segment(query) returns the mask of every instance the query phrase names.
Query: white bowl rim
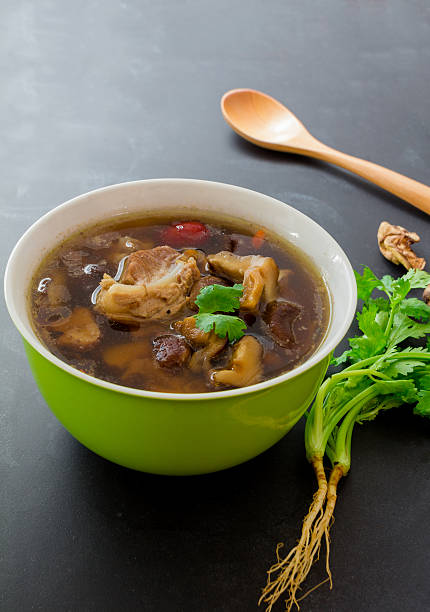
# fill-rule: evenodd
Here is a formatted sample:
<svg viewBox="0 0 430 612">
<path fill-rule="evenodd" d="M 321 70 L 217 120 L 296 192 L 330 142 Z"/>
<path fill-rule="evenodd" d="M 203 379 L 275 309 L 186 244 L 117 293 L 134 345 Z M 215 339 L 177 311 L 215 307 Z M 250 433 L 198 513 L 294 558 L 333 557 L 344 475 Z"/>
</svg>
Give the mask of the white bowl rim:
<svg viewBox="0 0 430 612">
<path fill-rule="evenodd" d="M 292 206 L 282 201 L 257 191 L 231 184 L 207 180 L 187 178 L 172 178 L 145 179 L 112 184 L 78 195 L 55 207 L 43 215 L 28 228 L 17 242 L 10 255 L 5 269 L 4 284 L 5 300 L 11 319 L 23 338 L 42 356 L 55 365 L 66 372 L 86 382 L 115 392 L 139 397 L 166 400 L 193 401 L 214 400 L 244 395 L 266 390 L 300 375 L 319 363 L 331 353 L 343 338 L 348 330 L 355 314 L 357 299 L 357 289 L 353 270 L 348 258 L 343 250 L 331 235 L 315 221 Z M 88 196 L 98 193 L 103 193 L 127 186 L 149 183 L 173 183 L 186 183 L 207 184 L 241 191 L 247 193 L 257 194 L 284 206 L 288 208 L 296 215 L 303 218 L 309 223 L 317 227 L 320 232 L 336 244 L 338 251 L 349 273 L 349 299 L 345 308 L 345 315 L 343 322 L 330 341 L 324 340 L 314 353 L 303 363 L 285 373 L 256 384 L 236 389 L 198 393 L 176 393 L 149 391 L 131 388 L 105 381 L 89 375 L 74 368 L 51 353 L 36 336 L 30 335 L 17 312 L 9 290 L 12 285 L 11 270 L 12 264 L 23 243 L 28 240 L 29 235 L 37 231 L 38 227 L 61 209 L 72 207 L 74 203 Z M 22 299 L 27 299 L 25 292 Z"/>
</svg>

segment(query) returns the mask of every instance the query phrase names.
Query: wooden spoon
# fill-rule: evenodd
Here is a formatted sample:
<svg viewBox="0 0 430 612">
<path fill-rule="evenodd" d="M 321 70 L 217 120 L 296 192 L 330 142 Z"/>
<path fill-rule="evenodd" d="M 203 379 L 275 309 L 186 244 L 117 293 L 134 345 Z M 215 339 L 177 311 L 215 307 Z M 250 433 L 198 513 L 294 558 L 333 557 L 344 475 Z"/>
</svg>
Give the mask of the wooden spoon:
<svg viewBox="0 0 430 612">
<path fill-rule="evenodd" d="M 277 100 L 259 91 L 248 89 L 236 89 L 226 92 L 221 101 L 221 109 L 226 122 L 241 136 L 251 142 L 264 148 L 304 155 L 326 161 L 348 170 L 387 190 L 430 215 L 430 187 L 374 163 L 348 155 L 325 145 L 312 136 L 294 114 Z"/>
</svg>

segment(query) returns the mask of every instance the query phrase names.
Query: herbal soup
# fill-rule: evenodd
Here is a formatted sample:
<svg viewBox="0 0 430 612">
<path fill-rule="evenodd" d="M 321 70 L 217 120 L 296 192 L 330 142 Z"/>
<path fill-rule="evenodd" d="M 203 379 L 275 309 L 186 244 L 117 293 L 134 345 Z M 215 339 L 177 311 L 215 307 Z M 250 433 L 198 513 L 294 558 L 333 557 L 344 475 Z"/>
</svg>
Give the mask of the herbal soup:
<svg viewBox="0 0 430 612">
<path fill-rule="evenodd" d="M 265 231 L 245 224 L 203 223 L 195 221 L 174 221 L 157 218 L 146 218 L 90 228 L 65 241 L 47 256 L 35 275 L 30 292 L 30 304 L 33 323 L 38 335 L 52 353 L 75 368 L 97 378 L 125 386 L 152 391 L 188 393 L 215 391 L 247 386 L 287 372 L 308 358 L 317 348 L 325 334 L 329 313 L 329 302 L 326 287 L 314 267 L 301 252 Z"/>
</svg>

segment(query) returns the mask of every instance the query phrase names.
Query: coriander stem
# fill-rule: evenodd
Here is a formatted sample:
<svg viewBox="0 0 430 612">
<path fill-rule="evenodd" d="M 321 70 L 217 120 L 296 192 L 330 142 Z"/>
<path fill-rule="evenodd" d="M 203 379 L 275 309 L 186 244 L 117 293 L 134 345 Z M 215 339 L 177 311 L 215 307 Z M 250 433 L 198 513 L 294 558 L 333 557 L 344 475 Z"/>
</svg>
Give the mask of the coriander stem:
<svg viewBox="0 0 430 612">
<path fill-rule="evenodd" d="M 392 380 L 388 376 L 371 368 L 365 368 L 384 358 L 386 352 L 378 355 L 364 359 L 346 368 L 341 372 L 334 374 L 323 383 L 318 392 L 306 422 L 305 435 L 306 454 L 309 461 L 315 456 L 320 456 L 326 452 L 327 442 L 334 428 L 350 409 L 354 407 L 358 397 L 362 397 L 360 393 L 346 404 L 331 411 L 324 417 L 324 403 L 332 389 L 339 382 L 352 376 L 367 376 L 372 380 L 379 377 L 383 380 Z M 404 359 L 402 358 L 430 361 L 430 353 L 420 352 L 403 352 L 390 354 L 389 359 Z"/>
<path fill-rule="evenodd" d="M 393 320 L 396 308 L 395 307 L 391 307 L 391 310 L 388 322 L 387 323 L 386 328 L 384 334 L 387 339 L 391 331 L 393 323 Z"/>
<path fill-rule="evenodd" d="M 340 406 L 335 410 L 329 413 L 324 422 L 324 401 L 330 391 L 340 380 L 352 376 L 369 376 L 370 379 L 375 375 L 385 380 L 391 380 L 389 377 L 381 373 L 369 369 L 351 371 L 346 374 L 342 372 L 334 375 L 325 381 L 319 390 L 305 427 L 305 441 L 307 457 L 310 462 L 314 456 L 326 453 L 327 442 L 334 428 L 347 412 L 354 406 L 361 394 L 358 395 L 345 404 Z"/>
<path fill-rule="evenodd" d="M 337 432 L 336 439 L 334 456 L 335 462 L 341 462 L 341 460 L 345 460 L 345 452 L 347 445 L 348 434 L 351 440 L 352 430 L 349 434 L 349 428 L 355 423 L 356 419 L 362 408 L 364 403 L 374 396 L 378 395 L 378 391 L 373 386 L 363 391 L 345 406 L 346 410 L 344 411 L 345 417 Z"/>
<path fill-rule="evenodd" d="M 339 433 L 341 428 L 351 412 L 358 403 L 360 406 L 360 411 L 364 399 L 366 401 L 368 392 L 372 389 L 373 385 L 372 385 L 361 392 L 338 409 L 336 411 L 332 416 L 324 428 L 324 448 L 325 448 L 328 440 L 334 428 L 343 417 L 345 418 L 340 427 L 335 440 L 339 440 Z M 338 454 L 337 443 L 336 444 L 336 455 Z"/>
</svg>

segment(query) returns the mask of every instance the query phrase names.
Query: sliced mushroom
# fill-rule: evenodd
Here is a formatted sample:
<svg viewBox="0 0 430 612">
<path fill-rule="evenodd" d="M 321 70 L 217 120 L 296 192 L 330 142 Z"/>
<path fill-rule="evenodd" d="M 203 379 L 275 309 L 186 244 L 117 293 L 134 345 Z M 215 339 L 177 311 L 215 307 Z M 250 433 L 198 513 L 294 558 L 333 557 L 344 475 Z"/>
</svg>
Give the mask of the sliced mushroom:
<svg viewBox="0 0 430 612">
<path fill-rule="evenodd" d="M 196 327 L 196 319 L 192 316 L 186 318 L 182 321 L 178 321 L 173 324 L 174 329 L 184 336 L 195 351 L 190 360 L 190 367 L 193 371 L 197 371 L 210 368 L 210 360 L 221 351 L 225 346 L 227 342 L 227 338 L 220 338 L 212 331 L 208 333 Z"/>
<path fill-rule="evenodd" d="M 193 249 L 189 248 L 182 251 L 183 255 L 188 258 L 193 257 L 196 261 L 198 267 L 201 273 L 205 273 L 207 264 L 207 259 L 206 255 L 203 250 L 197 249 Z"/>
<path fill-rule="evenodd" d="M 48 304 L 52 307 L 63 306 L 70 302 L 71 296 L 66 284 L 66 274 L 64 270 L 56 270 L 51 272 L 49 277 L 45 278 L 39 285 L 39 292 L 46 295 Z"/>
<path fill-rule="evenodd" d="M 126 256 L 137 251 L 144 250 L 148 250 L 153 248 L 154 244 L 153 240 L 140 240 L 133 237 L 127 236 L 122 236 L 115 242 L 114 249 L 109 256 L 109 260 L 116 265 Z"/>
<path fill-rule="evenodd" d="M 119 232 L 115 231 L 107 232 L 102 234 L 98 234 L 94 236 L 90 236 L 84 240 L 84 245 L 92 250 L 107 249 L 112 245 L 114 241 L 120 238 Z"/>
<path fill-rule="evenodd" d="M 64 322 L 70 318 L 72 311 L 69 307 L 65 306 L 60 306 L 50 307 L 42 306 L 37 312 L 36 318 L 38 324 L 44 327 L 54 330 L 57 326 L 61 326 Z"/>
<path fill-rule="evenodd" d="M 103 351 L 103 361 L 110 367 L 121 369 L 124 369 L 135 360 L 141 358 L 151 356 L 151 348 L 148 342 L 130 342 L 117 344 L 109 347 Z"/>
<path fill-rule="evenodd" d="M 415 232 L 411 232 L 400 226 L 391 224 L 383 220 L 379 227 L 377 235 L 379 247 L 383 256 L 395 264 L 401 264 L 407 269 L 413 268 L 423 270 L 426 264 L 425 259 L 417 256 L 412 249 L 411 245 L 420 241 L 420 237 Z"/>
<path fill-rule="evenodd" d="M 216 284 L 218 285 L 227 286 L 227 282 L 221 278 L 214 276 L 210 275 L 208 276 L 204 276 L 194 283 L 189 296 L 187 300 L 188 306 L 193 310 L 199 310 L 195 302 L 200 290 L 208 286 Z"/>
<path fill-rule="evenodd" d="M 282 294 L 286 292 L 289 288 L 290 280 L 293 274 L 293 270 L 289 269 L 280 269 L 278 277 L 278 285 L 280 294 Z"/>
<path fill-rule="evenodd" d="M 430 284 L 424 289 L 423 294 L 423 299 L 426 304 L 430 306 Z"/>
<path fill-rule="evenodd" d="M 279 270 L 273 258 L 257 255 L 239 256 L 227 251 L 222 251 L 216 254 L 208 256 L 208 260 L 213 270 L 218 274 L 236 282 L 243 282 L 244 289 L 240 304 L 241 308 L 247 310 L 255 310 L 258 306 L 261 297 L 266 303 L 276 299 L 278 292 L 277 279 L 278 281 Z"/>
<path fill-rule="evenodd" d="M 267 305 L 262 317 L 267 326 L 269 333 L 276 342 L 281 346 L 285 348 L 289 348 L 296 343 L 294 331 L 294 323 L 300 315 L 302 311 L 302 307 L 291 302 L 278 300 Z"/>
<path fill-rule="evenodd" d="M 80 307 L 75 307 L 70 316 L 59 322 L 58 321 L 48 326 L 56 332 L 61 332 L 61 334 L 57 339 L 57 345 L 64 347 L 84 351 L 92 349 L 98 342 L 101 336 L 100 330 L 95 320 L 93 313 L 88 308 Z"/>
<path fill-rule="evenodd" d="M 146 357 L 142 357 L 134 360 L 129 364 L 123 372 L 121 376 L 122 381 L 126 384 L 131 386 L 138 385 L 142 383 L 144 378 L 144 374 L 148 372 L 149 369 L 152 365 L 152 360 Z"/>
<path fill-rule="evenodd" d="M 260 381 L 262 376 L 263 370 L 262 360 L 263 356 L 263 348 L 255 337 L 248 335 L 241 338 L 234 346 L 230 369 L 214 370 L 210 372 L 211 378 L 215 383 L 229 386 L 242 387 L 254 384 Z"/>
<path fill-rule="evenodd" d="M 88 251 L 80 250 L 73 250 L 73 249 L 65 252 L 60 256 L 63 263 L 67 270 L 68 275 L 73 278 L 79 278 L 85 275 L 84 269 L 89 253 Z"/>
<path fill-rule="evenodd" d="M 141 341 L 139 342 L 130 342 L 114 345 L 107 348 L 103 353 L 103 360 L 109 367 L 121 371 L 121 379 L 126 384 L 131 384 L 136 383 L 143 377 L 143 373 L 152 367 L 151 345 L 147 342 Z"/>
<path fill-rule="evenodd" d="M 70 302 L 71 296 L 69 291 L 66 285 L 57 283 L 51 283 L 47 289 L 48 301 L 51 306 L 61 306 L 66 304 Z"/>
<path fill-rule="evenodd" d="M 97 363 L 94 359 L 84 358 L 78 358 L 78 360 L 73 360 L 72 363 L 73 367 L 88 375 L 96 377 L 97 369 Z"/>
</svg>

